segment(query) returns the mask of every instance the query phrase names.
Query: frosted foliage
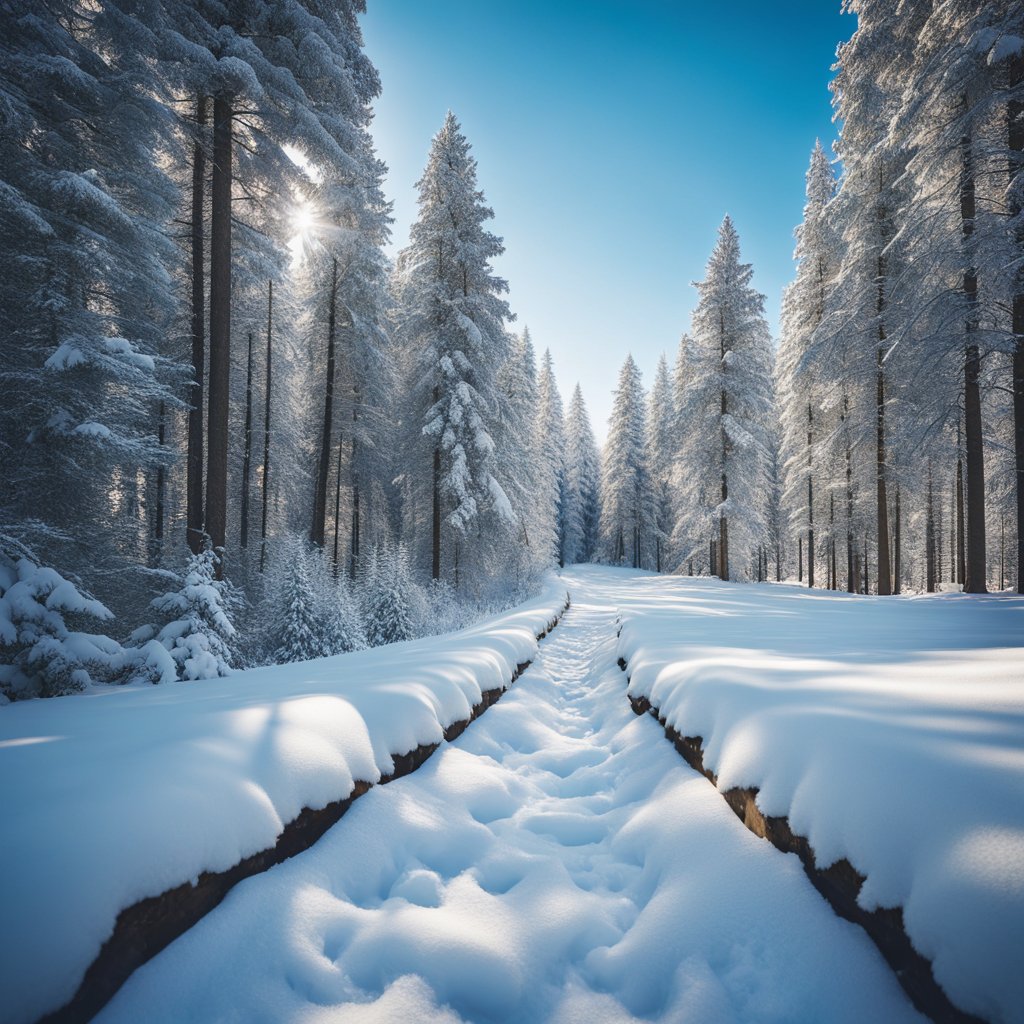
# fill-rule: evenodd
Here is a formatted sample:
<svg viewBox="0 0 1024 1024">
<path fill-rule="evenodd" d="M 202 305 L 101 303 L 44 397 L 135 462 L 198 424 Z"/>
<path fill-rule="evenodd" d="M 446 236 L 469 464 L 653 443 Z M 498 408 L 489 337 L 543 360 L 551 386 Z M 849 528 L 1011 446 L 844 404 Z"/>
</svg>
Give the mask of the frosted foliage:
<svg viewBox="0 0 1024 1024">
<path fill-rule="evenodd" d="M 414 605 L 421 597 L 413 591 L 417 589 L 411 579 L 404 550 L 385 547 L 374 551 L 369 574 L 363 585 L 364 591 L 363 602 L 368 644 L 375 647 L 411 639 L 414 634 Z"/>
<path fill-rule="evenodd" d="M 591 424 L 580 386 L 576 384 L 565 422 L 565 452 L 566 510 L 564 515 L 565 533 L 565 564 L 591 561 L 596 558 L 600 541 L 600 462 Z"/>
<path fill-rule="evenodd" d="M 647 463 L 646 442 L 646 403 L 639 370 L 630 354 L 623 365 L 614 395 L 607 442 L 604 447 L 601 486 L 601 533 L 604 558 L 616 564 L 630 564 L 634 567 L 649 567 L 648 548 L 653 537 L 654 521 L 653 499 Z"/>
<path fill-rule="evenodd" d="M 267 592 L 267 611 L 270 618 L 263 625 L 266 641 L 264 647 L 269 662 L 281 664 L 331 656 L 365 647 L 367 643 L 358 605 L 343 574 L 336 575 L 324 552 L 308 543 L 304 536 L 289 535 L 279 539 L 268 571 Z"/>
<path fill-rule="evenodd" d="M 106 636 L 75 631 L 74 620 L 107 622 L 114 617 L 103 604 L 91 598 L 53 568 L 40 565 L 29 550 L 11 538 L 0 534 L 0 699 L 59 695 L 80 690 L 94 682 L 109 681 L 123 673 L 125 662 L 122 647 Z"/>
<path fill-rule="evenodd" d="M 565 447 L 562 400 L 557 387 L 550 350 L 544 351 L 537 383 L 536 412 L 534 422 L 532 459 L 536 467 L 538 527 L 535 542 L 542 547 L 544 561 L 548 566 L 564 561 L 565 471 Z"/>
<path fill-rule="evenodd" d="M 687 380 L 682 397 L 682 439 L 678 475 L 682 512 L 679 534 L 689 539 L 692 547 L 680 552 L 684 557 L 700 550 L 719 535 L 722 521 L 728 522 L 728 574 L 739 577 L 746 575 L 756 547 L 765 540 L 770 460 L 770 435 L 772 411 L 772 355 L 768 330 L 763 311 L 764 297 L 751 288 L 752 267 L 741 263 L 738 236 L 728 216 L 719 230 L 718 242 L 709 260 L 705 280 L 696 284 L 700 298 L 692 319 L 693 341 Z"/>
<path fill-rule="evenodd" d="M 491 260 L 503 251 L 501 241 L 482 226 L 493 216 L 476 184 L 476 163 L 456 119 L 450 112 L 435 139 L 419 187 L 419 218 L 412 228 L 410 245 L 400 254 L 398 269 L 401 310 L 400 336 L 413 364 L 413 386 L 421 412 L 422 434 L 428 446 L 415 470 L 422 479 L 429 472 L 434 449 L 441 454 L 440 489 L 449 536 L 466 538 L 471 525 L 489 510 L 509 529 L 512 508 L 497 476 L 494 438 L 498 405 L 497 374 L 509 351 L 505 323 L 512 316 L 502 296 L 508 285 L 492 273 Z"/>
<path fill-rule="evenodd" d="M 211 549 L 207 548 L 200 553 L 191 555 L 180 578 L 180 588 L 155 599 L 151 605 L 165 620 L 165 624 L 155 631 L 155 639 L 169 654 L 176 668 L 178 678 L 184 680 L 199 680 L 228 675 L 232 670 L 233 648 L 236 635 L 230 614 L 232 596 L 228 583 L 215 579 L 218 557 Z M 146 632 L 140 632 L 135 639 L 147 639 Z"/>
</svg>

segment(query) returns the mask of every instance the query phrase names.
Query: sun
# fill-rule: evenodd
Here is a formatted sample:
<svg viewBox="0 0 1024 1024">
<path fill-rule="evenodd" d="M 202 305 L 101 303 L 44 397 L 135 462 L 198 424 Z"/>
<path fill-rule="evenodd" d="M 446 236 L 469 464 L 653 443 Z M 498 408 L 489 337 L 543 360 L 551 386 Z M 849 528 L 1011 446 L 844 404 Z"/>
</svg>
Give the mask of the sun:
<svg viewBox="0 0 1024 1024">
<path fill-rule="evenodd" d="M 312 203 L 304 199 L 298 201 L 291 211 L 289 217 L 292 236 L 289 246 L 293 254 L 293 258 L 297 261 L 310 246 L 317 229 L 317 213 Z"/>
</svg>

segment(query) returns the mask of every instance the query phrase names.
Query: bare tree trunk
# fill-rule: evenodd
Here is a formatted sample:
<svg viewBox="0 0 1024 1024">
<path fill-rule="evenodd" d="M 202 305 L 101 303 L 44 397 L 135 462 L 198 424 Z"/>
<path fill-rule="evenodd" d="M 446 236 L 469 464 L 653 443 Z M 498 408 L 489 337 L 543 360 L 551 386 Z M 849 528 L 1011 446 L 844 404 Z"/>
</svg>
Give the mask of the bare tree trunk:
<svg viewBox="0 0 1024 1024">
<path fill-rule="evenodd" d="M 196 105 L 196 139 L 193 146 L 193 163 L 190 242 L 191 252 L 191 341 L 193 372 L 193 383 L 189 392 L 189 401 L 186 473 L 186 541 L 194 554 L 202 550 L 204 531 L 203 508 L 204 428 L 203 416 L 205 345 L 205 314 L 204 213 L 206 159 L 202 136 L 206 122 L 207 98 L 199 95 Z"/>
<path fill-rule="evenodd" d="M 231 319 L 231 280 L 232 107 L 233 97 L 219 94 L 214 100 L 214 124 L 211 225 L 210 318 L 206 503 L 206 530 L 214 549 L 224 549 L 226 535 Z M 223 577 L 223 557 L 217 564 L 217 577 Z"/>
<path fill-rule="evenodd" d="M 868 535 L 866 531 L 864 536 L 863 557 L 863 571 L 864 575 L 863 584 L 863 594 L 870 594 L 869 568 Z"/>
<path fill-rule="evenodd" d="M 250 330 L 248 335 L 244 447 L 241 490 L 240 529 L 240 548 L 246 551 L 248 544 L 248 537 L 252 448 L 252 409 L 253 387 L 253 334 Z"/>
<path fill-rule="evenodd" d="M 963 467 L 962 459 L 958 456 L 956 469 L 955 492 L 955 535 L 956 549 L 955 576 L 951 573 L 951 581 L 964 586 L 966 579 L 965 534 Z"/>
<path fill-rule="evenodd" d="M 340 521 L 340 502 L 342 471 L 342 453 L 343 449 L 342 438 L 339 433 L 337 445 L 337 462 L 333 541 L 333 570 L 336 577 L 339 572 L 339 543 Z M 354 579 L 355 572 L 353 564 L 351 575 Z"/>
<path fill-rule="evenodd" d="M 333 400 L 335 380 L 336 314 L 337 286 L 337 259 L 332 261 L 332 274 L 329 298 L 327 358 L 323 416 L 310 537 L 312 543 L 323 549 L 325 541 L 327 490 L 331 449 L 331 438 L 333 426 Z"/>
<path fill-rule="evenodd" d="M 830 494 L 830 528 L 829 535 L 830 539 L 829 550 L 830 558 L 829 589 L 834 590 L 838 589 L 837 582 L 836 548 L 835 537 L 835 509 L 834 494 Z"/>
<path fill-rule="evenodd" d="M 877 507 L 878 591 L 879 595 L 891 595 L 891 578 L 887 495 L 884 404 L 885 399 L 882 345 L 885 339 L 884 325 L 880 320 L 878 329 L 879 337 L 879 347 L 877 351 L 876 399 L 877 413 L 876 453 L 877 485 L 876 493 Z M 884 271 L 883 261 L 880 256 L 879 305 L 879 315 L 884 309 L 883 287 L 881 275 Z"/>
<path fill-rule="evenodd" d="M 812 458 L 813 430 L 813 413 L 812 406 L 808 402 L 807 411 L 808 422 L 807 439 L 807 449 L 808 471 L 807 479 L 808 501 L 807 569 L 808 587 L 814 588 L 815 562 L 814 521 L 813 508 L 813 481 Z"/>
<path fill-rule="evenodd" d="M 893 593 L 899 595 L 902 589 L 901 574 L 901 520 L 900 489 L 897 485 L 895 497 L 894 524 L 894 542 Z"/>
<path fill-rule="evenodd" d="M 162 461 L 157 465 L 155 511 L 153 527 L 153 535 L 157 564 L 161 561 L 165 528 L 165 508 L 166 470 Z M 165 403 L 160 401 L 158 411 L 158 443 L 161 449 L 165 448 L 166 432 L 166 414 Z"/>
<path fill-rule="evenodd" d="M 1016 586 L 1017 593 L 1024 593 L 1024 225 L 1021 221 L 1020 177 L 1024 172 L 1024 100 L 1012 99 L 1008 104 L 1008 147 L 1010 154 L 1010 199 L 1009 216 L 1017 221 L 1014 237 L 1019 262 L 1014 279 L 1012 303 L 1012 330 L 1014 337 L 1012 360 L 1016 496 L 1017 579 Z M 1024 55 L 1018 53 L 1011 56 L 1009 62 L 1009 85 L 1011 90 L 1019 90 L 1024 83 Z"/>
<path fill-rule="evenodd" d="M 803 582 L 803 539 L 802 535 L 798 535 L 798 581 Z"/>
<path fill-rule="evenodd" d="M 975 336 L 978 328 L 978 281 L 974 258 L 973 234 L 976 210 L 972 139 L 966 134 L 961 141 L 962 163 L 960 190 L 962 225 L 966 263 L 963 275 L 963 291 L 966 304 L 964 382 L 964 420 L 967 481 L 967 547 L 965 591 L 973 593 L 987 593 L 986 576 L 985 491 L 981 404 L 979 380 L 980 372 L 980 350 Z"/>
<path fill-rule="evenodd" d="M 936 546 L 934 497 L 931 462 L 929 459 L 928 470 L 928 479 L 926 503 L 926 533 L 925 537 L 926 587 L 928 594 L 936 591 Z"/>
<path fill-rule="evenodd" d="M 262 483 L 262 509 L 261 532 L 260 572 L 264 571 L 266 559 L 268 515 L 270 487 L 271 416 L 272 374 L 272 335 L 273 313 L 273 283 L 271 279 L 268 283 L 268 298 L 266 344 L 264 438 L 264 449 Z"/>
<path fill-rule="evenodd" d="M 358 460 L 359 447 L 358 442 L 358 431 L 355 425 L 358 420 L 359 409 L 361 398 L 358 384 L 353 384 L 353 430 L 352 453 L 352 500 L 350 542 L 350 578 L 355 578 L 360 556 L 361 524 L 361 509 L 360 482 Z"/>
<path fill-rule="evenodd" d="M 432 498 L 432 578 L 436 580 L 440 579 L 441 545 L 441 512 L 440 489 L 441 465 L 441 453 L 439 447 L 435 447 L 433 453 Z M 435 387 L 434 394 L 435 405 L 438 400 L 439 392 Z"/>
<path fill-rule="evenodd" d="M 711 539 L 710 546 L 709 575 L 718 575 L 717 552 L 716 539 Z"/>
</svg>

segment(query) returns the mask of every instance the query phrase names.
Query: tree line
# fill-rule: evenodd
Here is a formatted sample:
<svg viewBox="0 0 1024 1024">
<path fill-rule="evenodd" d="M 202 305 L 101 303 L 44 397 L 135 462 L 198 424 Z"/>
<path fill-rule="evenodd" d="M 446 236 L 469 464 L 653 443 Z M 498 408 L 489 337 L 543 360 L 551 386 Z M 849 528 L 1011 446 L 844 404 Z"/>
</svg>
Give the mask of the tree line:
<svg viewBox="0 0 1024 1024">
<path fill-rule="evenodd" d="M 631 356 L 620 371 L 607 442 L 599 454 L 579 387 L 565 410 L 547 351 L 538 362 L 528 330 L 518 333 L 493 261 L 502 253 L 466 134 L 450 112 L 431 143 L 408 245 L 388 259 L 392 215 L 370 129 L 381 81 L 361 45 L 361 0 L 247 0 L 227 7 L 212 0 L 11 0 L 0 14 L 0 225 L 3 229 L 0 329 L 0 692 L 9 696 L 65 692 L 97 680 L 196 678 L 251 664 L 336 652 L 459 621 L 459 608 L 525 593 L 549 566 L 592 560 L 731 578 L 784 579 L 879 594 L 958 583 L 975 592 L 1021 579 L 1024 448 L 1024 100 L 1021 9 L 1009 4 L 854 1 L 858 30 L 839 50 L 834 84 L 839 180 L 823 147 L 815 148 L 777 350 L 730 218 L 724 220 L 673 368 L 662 358 L 648 395 Z"/>
</svg>

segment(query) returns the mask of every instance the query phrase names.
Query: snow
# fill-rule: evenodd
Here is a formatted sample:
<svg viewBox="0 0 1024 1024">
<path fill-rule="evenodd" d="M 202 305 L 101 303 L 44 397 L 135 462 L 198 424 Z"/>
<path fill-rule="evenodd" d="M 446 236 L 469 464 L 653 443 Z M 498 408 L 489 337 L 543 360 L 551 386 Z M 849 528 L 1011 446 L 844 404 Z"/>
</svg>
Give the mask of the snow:
<svg viewBox="0 0 1024 1024">
<path fill-rule="evenodd" d="M 865 875 L 864 905 L 903 906 L 910 936 L 955 1002 L 994 1021 L 1021 1021 L 1024 987 L 1015 961 L 1024 945 L 1024 694 L 1020 692 L 1024 599 L 1009 595 L 870 598 L 772 585 L 740 585 L 607 568 L 577 567 L 527 606 L 459 633 L 192 684 L 126 687 L 53 701 L 23 702 L 0 710 L 0 768 L 19 783 L 2 794 L 6 867 L 0 882 L 0 973 L 6 1021 L 29 1021 L 68 998 L 123 907 L 268 846 L 302 806 L 319 807 L 392 770 L 392 754 L 440 740 L 444 725 L 464 718 L 483 690 L 505 684 L 568 588 L 574 604 L 510 693 L 414 774 L 367 794 L 310 850 L 237 886 L 218 908 L 135 974 L 99 1017 L 100 1021 L 510 1021 L 921 1021 L 864 931 L 838 917 L 809 883 L 798 860 L 749 833 L 710 784 L 682 761 L 651 716 L 633 716 L 617 657 L 627 658 L 631 693 L 648 696 L 684 735 L 700 735 L 721 786 L 759 786 L 761 808 L 808 836 L 822 863 L 845 856 Z"/>
<path fill-rule="evenodd" d="M 466 718 L 483 691 L 506 686 L 517 664 L 534 657 L 537 636 L 560 607 L 566 590 L 553 580 L 539 597 L 509 612 L 458 633 L 303 663 L 252 670 L 194 684 L 132 685 L 53 700 L 17 702 L 0 709 L 0 776 L 18 782 L 0 793 L 0 818 L 4 823 L 3 871 L 0 875 L 0 984 L 5 1022 L 31 1021 L 68 1000 L 109 934 L 121 908 L 196 878 L 203 870 L 223 871 L 250 854 L 273 845 L 282 828 L 305 807 L 319 808 L 350 794 L 354 780 L 374 781 L 394 770 L 393 755 L 441 740 L 445 726 Z"/>
<path fill-rule="evenodd" d="M 719 776 L 719 788 L 759 787 L 758 805 L 765 814 L 788 817 L 795 832 L 809 838 L 820 867 L 845 857 L 867 878 L 859 899 L 864 908 L 903 906 L 908 934 L 916 948 L 934 963 L 936 978 L 957 1005 L 994 1021 L 1024 1020 L 1024 978 L 1019 969 L 1024 933 L 1024 599 L 1010 595 L 871 598 L 765 584 L 738 588 L 713 580 L 677 578 L 631 580 L 621 593 L 623 624 L 618 653 L 628 662 L 631 694 L 647 698 L 682 735 L 703 737 L 704 765 Z"/>
<path fill-rule="evenodd" d="M 623 588 L 647 587 L 649 577 L 595 568 L 566 575 L 574 605 L 511 693 L 412 776 L 366 794 L 310 851 L 239 885 L 218 909 L 133 976 L 98 1019 L 104 1023 L 244 1020 L 340 1022 L 425 1021 L 591 1022 L 690 1021 L 920 1022 L 889 969 L 860 929 L 836 917 L 807 881 L 798 862 L 748 833 L 708 783 L 685 765 L 649 717 L 635 718 L 625 700 L 625 681 L 615 662 L 615 608 Z"/>
</svg>

